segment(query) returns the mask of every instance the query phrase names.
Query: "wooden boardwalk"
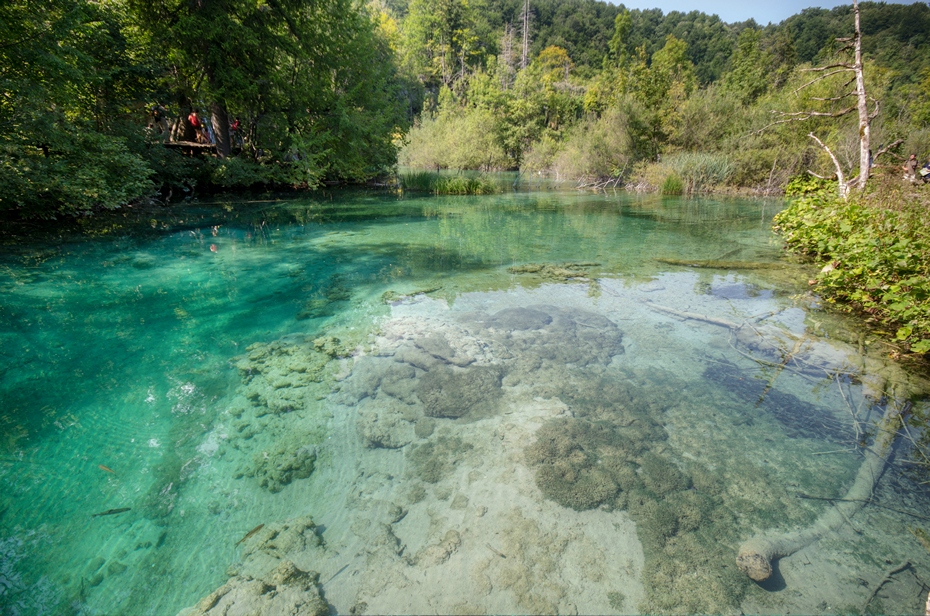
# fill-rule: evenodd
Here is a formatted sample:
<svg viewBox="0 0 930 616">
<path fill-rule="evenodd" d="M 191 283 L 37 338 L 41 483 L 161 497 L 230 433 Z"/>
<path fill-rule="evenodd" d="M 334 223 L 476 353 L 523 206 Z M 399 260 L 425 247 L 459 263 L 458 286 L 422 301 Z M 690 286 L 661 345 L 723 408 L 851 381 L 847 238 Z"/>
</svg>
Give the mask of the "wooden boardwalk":
<svg viewBox="0 0 930 616">
<path fill-rule="evenodd" d="M 197 142 L 185 141 L 166 141 L 163 146 L 170 148 L 180 150 L 184 153 L 191 156 L 195 155 L 216 154 L 216 146 L 212 144 L 206 144 Z"/>
</svg>

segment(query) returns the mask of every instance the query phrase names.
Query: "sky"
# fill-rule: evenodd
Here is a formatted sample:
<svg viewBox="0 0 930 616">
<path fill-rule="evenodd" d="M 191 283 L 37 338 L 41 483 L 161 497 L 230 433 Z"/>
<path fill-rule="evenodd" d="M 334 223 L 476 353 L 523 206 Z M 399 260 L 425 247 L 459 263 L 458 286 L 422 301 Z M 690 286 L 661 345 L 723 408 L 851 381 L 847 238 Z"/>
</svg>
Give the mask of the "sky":
<svg viewBox="0 0 930 616">
<path fill-rule="evenodd" d="M 761 25 L 779 22 L 810 7 L 832 8 L 844 4 L 852 5 L 852 0 L 703 0 L 699 2 L 695 0 L 611 0 L 616 4 L 622 4 L 629 9 L 644 9 L 659 8 L 666 14 L 672 11 L 689 12 L 696 10 L 712 15 L 716 14 L 726 23 L 742 22 L 752 18 Z M 912 3 L 906 0 L 899 3 Z"/>
</svg>

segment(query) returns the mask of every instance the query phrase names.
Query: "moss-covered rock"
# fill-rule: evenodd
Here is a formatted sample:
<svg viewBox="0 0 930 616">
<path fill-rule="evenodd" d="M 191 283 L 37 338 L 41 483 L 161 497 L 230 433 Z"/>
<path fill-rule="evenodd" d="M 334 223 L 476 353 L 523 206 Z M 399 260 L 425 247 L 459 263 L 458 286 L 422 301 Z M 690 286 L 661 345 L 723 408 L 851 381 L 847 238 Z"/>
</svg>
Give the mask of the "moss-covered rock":
<svg viewBox="0 0 930 616">
<path fill-rule="evenodd" d="M 440 436 L 435 439 L 412 447 L 409 451 L 408 458 L 411 463 L 414 474 L 423 481 L 429 483 L 437 483 L 451 472 L 456 465 L 462 461 L 464 455 L 473 449 L 472 445 L 457 437 Z"/>
<path fill-rule="evenodd" d="M 501 386 L 502 370 L 497 366 L 474 366 L 465 369 L 443 368 L 434 369 L 424 375 L 419 381 L 417 388 L 417 395 L 424 405 L 426 415 L 432 417 L 459 418 L 473 411 L 492 411 L 502 394 Z"/>
<path fill-rule="evenodd" d="M 665 458 L 649 451 L 640 460 L 645 486 L 660 496 L 672 492 L 684 490 L 690 487 L 690 479 L 679 470 L 676 465 Z"/>
<path fill-rule="evenodd" d="M 240 470 L 240 474 L 257 478 L 260 485 L 275 493 L 280 491 L 293 480 L 307 478 L 312 474 L 317 456 L 317 451 L 314 445 L 301 443 L 299 438 L 289 441 L 279 442 L 272 451 L 261 451 L 254 454 L 252 465 Z"/>
</svg>

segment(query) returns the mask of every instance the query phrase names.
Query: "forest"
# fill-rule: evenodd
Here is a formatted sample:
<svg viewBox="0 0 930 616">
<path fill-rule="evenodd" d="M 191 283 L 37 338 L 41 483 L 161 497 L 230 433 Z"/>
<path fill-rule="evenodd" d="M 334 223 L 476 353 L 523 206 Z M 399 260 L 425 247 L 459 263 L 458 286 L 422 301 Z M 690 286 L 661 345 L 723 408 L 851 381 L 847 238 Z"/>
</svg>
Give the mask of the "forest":
<svg viewBox="0 0 930 616">
<path fill-rule="evenodd" d="M 728 24 L 708 14 L 635 10 L 595 0 L 154 0 L 53 0 L 41 3 L 13 0 L 0 5 L 0 209 L 6 218 L 43 219 L 82 215 L 147 199 L 163 202 L 216 191 L 313 189 L 325 184 L 366 182 L 389 176 L 400 165 L 434 169 L 516 170 L 547 175 L 583 186 L 610 185 L 679 194 L 715 190 L 780 194 L 791 179 L 810 170 L 828 177 L 836 166 L 808 134 L 817 134 L 847 171 L 858 167 L 858 126 L 853 116 L 840 115 L 849 78 L 841 73 L 811 82 L 810 68 L 834 63 L 842 52 L 836 40 L 853 34 L 853 8 L 807 9 L 777 25 Z M 902 142 L 874 162 L 899 167 L 906 152 L 919 153 L 930 135 L 930 6 L 862 3 L 861 17 L 867 91 L 876 111 L 871 127 L 876 152 L 886 143 Z M 803 110 L 805 121 L 787 121 Z"/>
</svg>

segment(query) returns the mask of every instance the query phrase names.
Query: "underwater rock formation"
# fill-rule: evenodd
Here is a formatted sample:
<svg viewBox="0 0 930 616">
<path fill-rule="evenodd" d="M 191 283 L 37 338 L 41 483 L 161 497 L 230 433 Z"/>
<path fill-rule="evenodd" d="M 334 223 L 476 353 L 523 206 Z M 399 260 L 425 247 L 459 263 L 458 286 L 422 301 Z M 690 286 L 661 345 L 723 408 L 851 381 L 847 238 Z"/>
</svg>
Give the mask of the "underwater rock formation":
<svg viewBox="0 0 930 616">
<path fill-rule="evenodd" d="M 318 587 L 319 577 L 318 573 L 302 571 L 289 561 L 283 561 L 275 570 L 260 578 L 253 578 L 247 575 L 233 577 L 225 584 L 202 600 L 194 607 L 180 612 L 177 616 L 275 616 L 287 614 L 293 616 L 325 616 L 330 613 Z"/>
<path fill-rule="evenodd" d="M 313 337 L 300 335 L 292 335 L 270 343 L 249 345 L 247 353 L 236 358 L 236 365 L 243 381 L 227 410 L 231 419 L 220 436 L 219 456 L 232 455 L 236 460 L 235 477 L 256 477 L 260 485 L 275 493 L 294 480 L 308 478 L 313 471 L 317 455 L 316 447 L 322 443 L 328 416 L 321 411 L 321 402 L 332 390 L 339 359 L 348 353 L 340 340 L 332 336 Z"/>
<path fill-rule="evenodd" d="M 455 436 L 439 436 L 429 441 L 413 446 L 410 450 L 408 456 L 412 466 L 413 475 L 427 483 L 437 483 L 451 472 L 455 465 L 459 463 L 465 455 L 473 449 L 472 445 Z"/>
<path fill-rule="evenodd" d="M 252 467 L 247 470 L 242 474 L 257 477 L 261 486 L 267 488 L 273 493 L 278 492 L 285 486 L 295 479 L 303 479 L 308 477 L 312 474 L 317 456 L 316 446 L 311 445 L 293 444 L 281 441 L 271 452 L 263 451 L 254 454 Z"/>
<path fill-rule="evenodd" d="M 749 583 L 733 566 L 727 567 L 728 547 L 737 537 L 737 522 L 720 497 L 722 488 L 716 474 L 692 458 L 685 460 L 672 455 L 664 425 L 669 409 L 682 406 L 682 392 L 689 388 L 670 373 L 656 369 L 611 371 L 609 377 L 588 369 L 572 371 L 573 378 L 541 384 L 537 390 L 566 404 L 570 415 L 549 419 L 536 432 L 536 441 L 524 450 L 525 460 L 535 472 L 536 485 L 545 497 L 574 510 L 599 508 L 624 509 L 633 520 L 646 557 L 643 575 L 648 597 L 637 609 L 657 613 L 730 613 L 736 611 Z M 686 405 L 713 405 L 710 391 L 698 400 L 693 393 L 687 397 Z"/>
<path fill-rule="evenodd" d="M 257 343 L 247 347 L 248 353 L 237 358 L 236 365 L 243 379 L 243 394 L 259 409 L 255 415 L 288 412 L 305 407 L 306 401 L 317 398 L 316 387 L 327 377 L 327 369 L 332 359 L 346 353 L 339 347 L 338 340 L 331 338 L 312 339 L 308 337 L 293 336 L 265 344 Z"/>
<path fill-rule="evenodd" d="M 231 577 L 225 584 L 204 598 L 193 607 L 181 611 L 177 616 L 275 616 L 285 614 L 298 616 L 324 616 L 330 612 L 319 587 L 319 575 L 305 566 L 301 568 L 291 560 L 299 555 L 303 558 L 323 558 L 324 547 L 312 519 L 303 517 L 281 522 L 275 522 L 259 527 L 245 536 L 242 561 L 229 567 L 227 574 Z"/>
<path fill-rule="evenodd" d="M 368 448 L 398 449 L 407 445 L 416 438 L 415 429 L 415 423 L 419 417 L 417 408 L 382 395 L 377 400 L 368 398 L 360 402 L 358 406 L 359 417 L 357 421 L 357 430 Z"/>
<path fill-rule="evenodd" d="M 475 409 L 493 409 L 495 403 L 502 395 L 501 387 L 502 371 L 498 366 L 475 366 L 463 369 L 439 368 L 426 373 L 419 381 L 417 395 L 424 405 L 426 415 L 432 417 L 457 418 L 462 417 Z"/>
<path fill-rule="evenodd" d="M 546 305 L 534 305 L 523 308 L 505 309 L 477 321 L 489 329 L 485 335 L 503 346 L 514 355 L 524 358 L 533 357 L 560 365 L 584 367 L 592 365 L 607 366 L 613 357 L 623 353 L 622 333 L 615 323 L 600 315 L 579 309 L 567 309 Z"/>
</svg>

